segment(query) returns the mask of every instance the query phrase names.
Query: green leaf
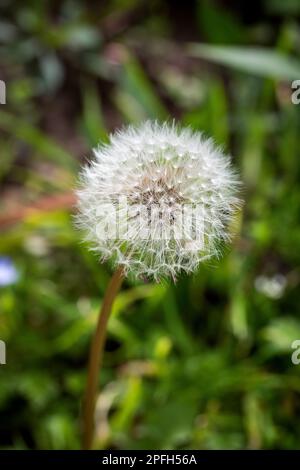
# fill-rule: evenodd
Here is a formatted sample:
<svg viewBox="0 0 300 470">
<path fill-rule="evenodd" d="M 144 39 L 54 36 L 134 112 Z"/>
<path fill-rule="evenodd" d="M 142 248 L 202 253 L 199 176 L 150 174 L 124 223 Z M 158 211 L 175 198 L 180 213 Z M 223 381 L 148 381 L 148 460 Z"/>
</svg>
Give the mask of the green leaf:
<svg viewBox="0 0 300 470">
<path fill-rule="evenodd" d="M 182 314 L 179 310 L 176 300 L 173 288 L 171 286 L 166 292 L 165 296 L 163 300 L 163 307 L 165 319 L 166 324 L 170 335 L 174 341 L 184 353 L 189 354 L 193 352 L 193 348 L 194 346 L 192 337 L 189 333 L 188 329 L 186 328 Z"/>
<path fill-rule="evenodd" d="M 99 141 L 106 142 L 108 138 L 101 107 L 101 103 L 99 94 L 97 90 L 95 82 L 89 81 L 85 81 L 82 88 L 83 100 L 83 115 L 82 119 L 84 128 L 88 138 L 89 142 L 92 146 L 99 144 Z"/>
<path fill-rule="evenodd" d="M 245 31 L 237 16 L 234 15 L 229 8 L 220 8 L 220 4 L 209 0 L 198 0 L 197 5 L 197 17 L 201 33 L 204 33 L 206 40 L 211 43 L 230 43 L 234 44 L 242 42 L 245 36 Z"/>
<path fill-rule="evenodd" d="M 124 115 L 132 122 L 147 118 L 156 119 L 165 119 L 168 115 L 167 111 L 157 95 L 155 90 L 146 74 L 137 60 L 131 57 L 124 62 L 122 74 L 119 75 L 121 76 L 120 85 L 115 97 L 117 105 Z"/>
<path fill-rule="evenodd" d="M 291 317 L 285 318 L 277 318 L 268 326 L 262 331 L 262 336 L 276 351 L 281 352 L 292 352 L 291 346 L 293 341 L 300 338 L 300 322 L 295 319 Z"/>
<path fill-rule="evenodd" d="M 0 111 L 0 128 L 15 137 L 30 145 L 35 150 L 48 159 L 55 162 L 59 163 L 60 165 L 72 170 L 76 170 L 76 161 L 73 156 L 61 147 L 54 141 L 37 128 L 21 119 L 16 117 L 9 113 L 4 111 Z"/>
<path fill-rule="evenodd" d="M 188 51 L 190 55 L 197 57 L 248 73 L 255 75 L 282 80 L 291 80 L 299 78 L 300 74 L 300 64 L 299 60 L 277 52 L 267 48 L 259 47 L 247 47 L 215 46 L 204 44 L 191 43 L 188 47 Z"/>
</svg>

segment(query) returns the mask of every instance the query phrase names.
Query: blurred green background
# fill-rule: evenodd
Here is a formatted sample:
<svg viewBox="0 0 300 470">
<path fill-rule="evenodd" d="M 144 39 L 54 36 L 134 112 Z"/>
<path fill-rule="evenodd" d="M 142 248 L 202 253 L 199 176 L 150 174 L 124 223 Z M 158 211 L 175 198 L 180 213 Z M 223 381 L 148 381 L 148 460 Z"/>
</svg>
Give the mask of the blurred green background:
<svg viewBox="0 0 300 470">
<path fill-rule="evenodd" d="M 254 2 L 207 0 L 179 2 L 162 0 L 60 1 L 2 1 L 0 27 L 0 78 L 6 82 L 6 105 L 0 105 L 1 162 L 0 237 L 0 339 L 7 343 L 7 365 L 0 365 L 0 448 L 79 449 L 80 402 L 84 389 L 89 346 L 101 300 L 110 275 L 110 267 L 103 265 L 84 247 L 72 225 L 73 191 L 79 167 L 91 156 L 91 148 L 123 123 L 137 123 L 146 118 L 172 118 L 209 134 L 229 152 L 241 174 L 245 204 L 233 246 L 227 250 L 223 259 L 202 267 L 194 277 L 181 276 L 176 285 L 126 282 L 117 298 L 110 323 L 97 414 L 97 447 L 120 449 L 294 449 L 300 447 L 300 367 L 291 362 L 291 343 L 300 337 L 299 287 L 300 277 L 300 190 L 299 153 L 300 107 L 291 103 L 291 81 L 300 78 L 300 4 L 298 0 L 269 0 Z"/>
</svg>

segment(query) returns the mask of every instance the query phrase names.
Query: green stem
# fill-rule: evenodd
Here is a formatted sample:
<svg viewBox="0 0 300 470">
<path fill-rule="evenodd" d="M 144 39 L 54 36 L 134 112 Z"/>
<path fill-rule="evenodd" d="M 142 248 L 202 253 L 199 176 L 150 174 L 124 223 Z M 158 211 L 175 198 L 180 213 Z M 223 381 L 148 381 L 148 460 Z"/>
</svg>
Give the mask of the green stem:
<svg viewBox="0 0 300 470">
<path fill-rule="evenodd" d="M 87 382 L 83 405 L 83 423 L 82 448 L 86 450 L 92 447 L 94 435 L 94 417 L 95 411 L 98 380 L 98 375 L 101 369 L 108 321 L 111 311 L 112 305 L 124 278 L 123 268 L 118 268 L 112 277 L 105 294 L 102 306 L 99 314 L 98 321 L 94 337 L 91 345 L 89 361 Z"/>
</svg>

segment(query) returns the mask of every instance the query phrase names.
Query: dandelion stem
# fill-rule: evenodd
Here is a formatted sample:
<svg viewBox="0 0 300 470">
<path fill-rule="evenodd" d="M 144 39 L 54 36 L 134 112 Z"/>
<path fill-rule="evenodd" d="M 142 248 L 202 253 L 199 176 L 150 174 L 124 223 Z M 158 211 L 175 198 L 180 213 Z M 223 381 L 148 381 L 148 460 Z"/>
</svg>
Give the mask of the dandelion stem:
<svg viewBox="0 0 300 470">
<path fill-rule="evenodd" d="M 123 280 L 124 275 L 123 268 L 118 268 L 115 272 L 111 279 L 105 294 L 99 315 L 96 329 L 91 346 L 90 353 L 86 389 L 83 404 L 83 423 L 82 446 L 83 449 L 87 450 L 92 447 L 94 434 L 94 417 L 96 402 L 96 398 L 98 379 L 98 375 L 101 369 L 108 322 L 114 300 Z"/>
</svg>

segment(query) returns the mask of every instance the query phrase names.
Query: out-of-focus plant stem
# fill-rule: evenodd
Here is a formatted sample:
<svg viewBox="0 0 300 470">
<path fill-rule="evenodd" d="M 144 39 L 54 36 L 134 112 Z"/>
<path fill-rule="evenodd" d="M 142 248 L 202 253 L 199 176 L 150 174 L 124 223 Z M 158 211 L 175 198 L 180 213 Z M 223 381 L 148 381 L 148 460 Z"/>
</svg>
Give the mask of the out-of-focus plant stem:
<svg viewBox="0 0 300 470">
<path fill-rule="evenodd" d="M 88 375 L 86 388 L 83 405 L 83 423 L 82 444 L 82 448 L 86 450 L 92 448 L 94 433 L 94 416 L 95 412 L 98 377 L 101 368 L 107 329 L 107 326 L 114 300 L 122 283 L 124 275 L 123 268 L 118 268 L 112 277 L 104 297 L 102 306 L 99 314 L 98 321 L 94 337 L 91 345 L 88 370 Z"/>
</svg>

